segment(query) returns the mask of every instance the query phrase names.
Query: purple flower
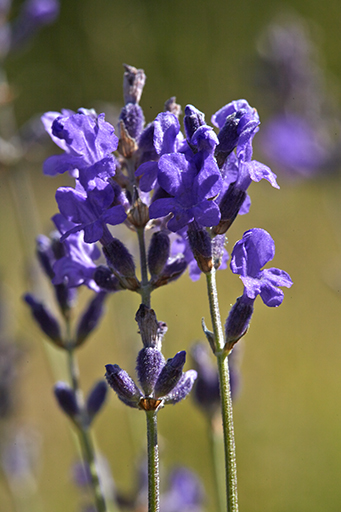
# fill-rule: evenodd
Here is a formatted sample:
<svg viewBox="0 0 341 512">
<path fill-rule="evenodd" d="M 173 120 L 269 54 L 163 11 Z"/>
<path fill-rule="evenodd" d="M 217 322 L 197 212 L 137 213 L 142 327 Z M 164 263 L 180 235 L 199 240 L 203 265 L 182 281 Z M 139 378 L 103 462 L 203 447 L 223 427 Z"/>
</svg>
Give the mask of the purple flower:
<svg viewBox="0 0 341 512">
<path fill-rule="evenodd" d="M 59 0 L 27 0 L 22 4 L 22 8 L 16 20 L 13 22 L 10 45 L 10 50 L 14 50 L 21 46 L 30 39 L 35 32 L 43 26 L 51 24 L 56 20 L 59 14 Z"/>
<path fill-rule="evenodd" d="M 62 240 L 66 238 L 72 233 L 82 230 L 84 230 L 84 241 L 87 243 L 93 243 L 101 239 L 106 233 L 106 224 L 115 225 L 122 223 L 126 218 L 125 208 L 121 205 L 112 206 L 115 200 L 115 190 L 111 183 L 100 178 L 94 178 L 89 183 L 86 191 L 77 181 L 76 185 L 76 189 L 69 187 L 60 187 L 56 193 L 56 199 L 60 210 L 62 214 L 66 219 L 75 225 L 63 235 Z"/>
<path fill-rule="evenodd" d="M 191 471 L 182 466 L 173 470 L 170 476 L 170 483 L 168 491 L 161 495 L 161 510 L 164 512 L 177 512 L 181 510 L 183 512 L 200 512 L 203 510 L 202 506 L 204 499 L 204 491 L 201 483 L 197 476 Z"/>
<path fill-rule="evenodd" d="M 189 278 L 194 282 L 200 279 L 202 273 L 194 256 L 189 244 L 186 232 L 181 231 L 177 233 L 172 241 L 171 248 L 171 257 L 174 258 L 179 257 L 179 255 L 183 255 L 188 267 Z M 223 270 L 227 268 L 227 263 L 229 256 L 224 246 L 224 236 L 217 235 L 212 241 L 212 253 L 214 264 L 218 258 L 221 262 L 219 268 Z M 215 263 L 216 268 L 219 267 Z"/>
<path fill-rule="evenodd" d="M 56 144 L 64 150 L 64 154 L 49 157 L 44 163 L 43 168 L 44 173 L 48 175 L 54 175 L 68 171 L 78 176 L 78 171 L 91 166 L 103 160 L 106 167 L 111 166 L 111 174 L 114 174 L 116 165 L 115 160 L 111 153 L 117 149 L 118 139 L 114 133 L 114 127 L 105 120 L 105 114 L 100 114 L 97 116 L 95 112 L 84 109 L 75 114 L 69 111 L 63 111 L 61 116 L 54 112 L 49 112 L 42 116 L 42 122 Z M 47 127 L 52 118 L 53 122 L 51 127 Z"/>
<path fill-rule="evenodd" d="M 202 163 L 202 167 L 197 167 L 195 159 L 187 160 L 183 154 L 177 153 L 164 155 L 160 158 L 158 179 L 159 185 L 172 197 L 158 199 L 153 202 L 150 207 L 150 218 L 158 218 L 173 213 L 173 217 L 168 223 L 168 227 L 171 231 L 175 232 L 187 225 L 194 219 L 202 226 L 213 226 L 219 223 L 220 217 L 220 212 L 216 203 L 212 200 L 220 191 L 222 182 L 220 172 L 216 163 L 212 155 L 208 156 Z"/>
<path fill-rule="evenodd" d="M 150 155 L 152 161 L 145 161 L 139 166 L 135 174 L 137 177 L 141 177 L 139 184 L 141 190 L 147 192 L 151 190 L 155 187 L 158 171 L 158 166 L 157 161 L 163 154 L 175 152 L 176 151 L 181 139 L 179 122 L 176 116 L 169 112 L 161 112 L 156 118 L 153 123 L 153 127 L 149 126 L 145 129 L 148 134 L 152 129 L 152 141 L 150 138 L 149 149 L 146 147 L 142 148 L 144 152 Z"/>
<path fill-rule="evenodd" d="M 328 160 L 330 153 L 330 149 L 326 143 L 326 139 L 322 137 L 320 132 L 315 128 L 304 118 L 297 115 L 289 114 L 285 115 L 279 115 L 272 118 L 266 123 L 260 137 L 260 142 L 265 155 L 274 163 L 285 171 L 294 175 L 298 175 L 304 177 L 309 177 L 318 173 Z"/>
<path fill-rule="evenodd" d="M 172 358 L 166 361 L 160 351 L 156 348 L 151 346 L 146 346 L 140 351 L 137 358 L 137 372 L 139 381 L 143 390 L 139 389 L 129 375 L 117 365 L 110 364 L 106 365 L 106 378 L 109 384 L 117 394 L 119 399 L 130 407 L 142 409 L 146 411 L 157 411 L 166 404 L 174 404 L 185 398 L 190 391 L 196 378 L 197 374 L 194 370 L 190 370 L 184 373 L 182 371 L 185 361 L 186 353 L 183 351 L 179 352 Z"/>
<path fill-rule="evenodd" d="M 233 273 L 239 274 L 244 285 L 244 292 L 243 296 L 253 302 L 258 294 L 260 295 L 263 301 L 267 306 L 276 307 L 282 303 L 284 296 L 283 292 L 277 287 L 282 286 L 289 287 L 293 284 L 290 276 L 284 271 L 276 268 L 262 269 L 264 265 L 273 259 L 275 252 L 275 247 L 274 242 L 269 233 L 262 229 L 255 228 L 245 232 L 242 239 L 236 243 L 232 251 L 230 267 Z"/>
<path fill-rule="evenodd" d="M 97 267 L 94 262 L 100 257 L 100 251 L 98 247 L 93 244 L 85 243 L 83 239 L 83 233 L 77 232 L 69 235 L 69 237 L 64 241 L 65 255 L 56 261 L 53 267 L 55 275 L 52 282 L 55 284 L 66 283 L 70 288 L 79 286 L 85 284 L 91 289 L 95 291 L 101 291 L 93 279 L 93 275 Z M 62 235 L 71 229 L 75 225 L 65 219 L 61 214 L 57 214 L 52 218 L 57 228 Z"/>
</svg>

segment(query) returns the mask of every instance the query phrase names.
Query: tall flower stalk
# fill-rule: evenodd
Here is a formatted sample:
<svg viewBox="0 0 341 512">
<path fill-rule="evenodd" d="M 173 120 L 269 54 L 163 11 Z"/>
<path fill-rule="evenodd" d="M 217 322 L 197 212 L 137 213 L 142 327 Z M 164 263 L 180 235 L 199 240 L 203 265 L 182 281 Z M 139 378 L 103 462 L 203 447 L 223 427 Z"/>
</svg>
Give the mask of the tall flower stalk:
<svg viewBox="0 0 341 512">
<path fill-rule="evenodd" d="M 274 241 L 264 229 L 250 229 L 233 248 L 230 265 L 232 272 L 240 276 L 245 289 L 233 306 L 223 327 L 220 316 L 216 282 L 216 270 L 226 268 L 229 257 L 224 246 L 226 232 L 237 217 L 248 212 L 250 202 L 247 190 L 251 183 L 266 179 L 273 187 L 278 188 L 276 177 L 268 167 L 252 158 L 252 141 L 260 123 L 258 113 L 244 100 L 233 101 L 215 113 L 211 120 L 217 131 L 206 123 L 204 114 L 190 104 L 185 107 L 184 135 L 180 130 L 181 107 L 171 97 L 153 122 L 145 126 L 143 110 L 139 104 L 145 81 L 144 71 L 125 65 L 123 90 L 125 103 L 119 118 L 119 139 L 113 126 L 93 110 L 49 112 L 42 117 L 45 128 L 64 153 L 47 158 L 44 164 L 44 174 L 52 175 L 67 172 L 75 178 L 75 187 L 59 187 L 56 198 L 60 213 L 52 218 L 59 233 L 49 261 L 49 276 L 59 293 L 59 302 L 75 292 L 75 288 L 85 285 L 99 297 L 123 290 L 133 291 L 142 298 L 135 318 L 143 347 L 138 353 L 136 361 L 138 384 L 117 364 L 106 364 L 106 380 L 125 405 L 145 412 L 147 419 L 148 482 L 149 512 L 158 512 L 160 506 L 157 431 L 157 415 L 164 406 L 177 403 L 188 395 L 197 377 L 195 370 L 183 371 L 187 354 L 182 350 L 166 361 L 161 346 L 168 326 L 158 320 L 151 306 L 151 292 L 177 279 L 188 269 L 193 281 L 205 273 L 213 333 L 203 323 L 204 332 L 217 362 L 225 452 L 227 505 L 229 512 L 238 512 L 237 476 L 232 404 L 228 360 L 235 344 L 247 331 L 253 311 L 253 302 L 258 294 L 267 306 L 277 306 L 283 301 L 283 293 L 278 287 L 292 285 L 289 275 L 277 268 L 263 269 L 264 265 L 274 257 Z M 135 260 L 125 241 L 114 236 L 115 226 L 123 224 L 136 233 L 140 266 L 140 278 L 136 273 Z M 79 325 L 76 340 L 83 341 L 98 322 L 101 315 L 95 298 Z M 35 314 L 34 299 L 28 299 L 36 319 L 58 346 L 63 346 L 57 321 L 47 321 L 51 316 L 47 312 Z M 70 391 L 78 408 L 75 382 Z M 101 265 L 95 262 L 102 256 Z"/>
</svg>

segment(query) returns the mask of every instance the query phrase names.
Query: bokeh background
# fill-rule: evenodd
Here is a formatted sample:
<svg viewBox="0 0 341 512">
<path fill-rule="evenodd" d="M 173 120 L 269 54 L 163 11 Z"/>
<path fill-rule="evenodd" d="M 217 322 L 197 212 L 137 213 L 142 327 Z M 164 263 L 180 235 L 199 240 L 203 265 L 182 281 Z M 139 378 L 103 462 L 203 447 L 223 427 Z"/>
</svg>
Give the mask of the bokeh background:
<svg viewBox="0 0 341 512">
<path fill-rule="evenodd" d="M 254 142 L 256 157 L 277 172 L 281 191 L 272 189 L 268 182 L 250 185 L 251 213 L 238 219 L 229 232 L 229 251 L 247 228 L 262 227 L 271 233 L 277 246 L 273 265 L 289 272 L 294 282 L 279 309 L 270 310 L 258 299 L 250 330 L 244 341 L 241 365 L 241 390 L 235 402 L 235 425 L 238 463 L 240 510 L 251 512 L 339 512 L 341 508 L 340 470 L 341 466 L 341 299 L 340 294 L 341 274 L 341 165 L 317 173 L 312 177 L 293 179 L 263 154 L 256 135 Z M 184 107 L 189 102 L 206 113 L 206 119 L 232 99 L 245 98 L 258 109 L 264 127 L 271 114 L 269 97 L 259 85 L 259 61 L 257 46 L 262 33 L 281 13 L 297 17 L 309 29 L 326 82 L 325 95 L 331 99 L 335 141 L 340 140 L 338 114 L 341 104 L 341 56 L 340 45 L 341 13 L 339 0 L 328 1 L 328 7 L 313 0 L 298 0 L 286 3 L 268 1 L 178 0 L 62 0 L 59 20 L 42 30 L 26 48 L 5 60 L 7 79 L 12 89 L 14 114 L 19 127 L 32 117 L 49 110 L 94 108 L 114 116 L 122 106 L 122 62 L 143 68 L 148 76 L 141 103 L 147 120 L 151 122 L 171 95 Z M 43 339 L 20 298 L 28 287 L 36 286 L 40 278 L 32 272 L 35 229 L 47 234 L 51 228 L 49 219 L 56 211 L 54 196 L 57 186 L 68 184 L 68 177 L 49 178 L 42 175 L 41 167 L 44 157 L 55 152 L 51 144 L 30 153 L 23 165 L 1 169 L 0 194 L 0 272 L 6 308 L 6 328 L 23 349 L 16 381 L 16 412 L 11 421 L 32 431 L 40 450 L 32 490 L 32 503 L 21 503 L 22 509 L 54 512 L 78 510 L 80 494 L 71 481 L 70 468 L 78 453 L 66 418 L 59 412 L 52 394 L 53 383 L 64 376 L 64 357 Z M 132 372 L 139 343 L 134 317 L 139 297 L 123 292 L 110 298 L 107 315 L 97 332 L 79 353 L 82 386 L 87 391 L 95 380 L 103 376 L 105 363 L 116 363 Z M 196 471 L 206 488 L 206 510 L 214 512 L 212 469 L 210 463 L 205 420 L 189 398 L 182 404 L 162 410 L 159 417 L 163 470 L 182 464 Z M 139 442 L 144 436 L 144 415 L 123 406 L 112 393 L 95 426 L 97 445 L 109 461 L 117 487 L 128 492 L 133 486 Z M 155 292 L 153 304 L 159 318 L 169 325 L 163 351 L 168 358 L 202 338 L 201 317 L 209 321 L 204 279 L 192 284 L 187 274 L 178 281 Z M 222 316 L 226 318 L 230 305 L 241 292 L 241 281 L 228 270 L 219 272 L 218 281 Z M 14 511 L 5 483 L 0 485 L 0 511 Z"/>
</svg>

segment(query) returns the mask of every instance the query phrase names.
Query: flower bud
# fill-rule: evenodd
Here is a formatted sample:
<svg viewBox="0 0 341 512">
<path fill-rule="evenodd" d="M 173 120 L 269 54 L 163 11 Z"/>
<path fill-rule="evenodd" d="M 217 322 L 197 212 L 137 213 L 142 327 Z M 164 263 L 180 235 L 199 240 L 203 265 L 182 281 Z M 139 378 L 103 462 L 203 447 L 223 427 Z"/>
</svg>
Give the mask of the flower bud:
<svg viewBox="0 0 341 512">
<path fill-rule="evenodd" d="M 134 291 L 139 288 L 140 284 L 135 275 L 135 264 L 132 256 L 123 243 L 118 238 L 113 238 L 111 242 L 103 247 L 103 252 L 107 260 L 108 265 L 113 271 L 119 280 L 122 287 Z"/>
<path fill-rule="evenodd" d="M 205 273 L 209 273 L 212 270 L 213 266 L 212 254 L 211 239 L 208 233 L 205 228 L 200 227 L 196 222 L 190 222 L 187 233 L 188 235 L 188 239 L 193 255 L 196 260 L 201 271 Z"/>
<path fill-rule="evenodd" d="M 55 318 L 47 309 L 43 304 L 39 302 L 30 294 L 25 294 L 24 299 L 31 309 L 31 313 L 43 332 L 52 340 L 54 344 L 62 348 L 64 347 L 60 327 L 58 322 Z"/>
<path fill-rule="evenodd" d="M 137 150 L 137 145 L 135 139 L 130 136 L 126 127 L 123 120 L 121 120 L 119 124 L 120 128 L 120 135 L 118 147 L 118 152 L 125 158 L 131 158 Z"/>
<path fill-rule="evenodd" d="M 150 272 L 152 276 L 156 276 L 160 274 L 165 266 L 167 262 L 170 252 L 170 240 L 168 235 L 164 231 L 160 231 L 154 233 L 151 239 L 148 252 L 148 267 Z"/>
<path fill-rule="evenodd" d="M 51 242 L 49 238 L 43 235 L 39 235 L 36 240 L 36 252 L 38 260 L 46 275 L 52 280 L 54 276 L 54 272 L 52 267 L 55 259 L 53 252 L 51 248 Z"/>
<path fill-rule="evenodd" d="M 162 339 L 167 331 L 167 325 L 163 322 L 158 322 L 154 310 L 149 308 L 143 304 L 141 304 L 136 314 L 135 319 L 138 324 L 139 328 L 139 332 L 141 336 L 144 347 L 152 347 L 161 350 Z"/>
<path fill-rule="evenodd" d="M 245 335 L 249 325 L 253 312 L 253 307 L 254 299 L 251 299 L 244 295 L 239 297 L 236 302 L 231 309 L 225 324 L 225 350 L 230 351 L 235 343 L 243 336 Z"/>
<path fill-rule="evenodd" d="M 203 410 L 204 413 L 211 417 L 220 409 L 220 389 L 218 372 L 216 367 L 214 366 L 210 357 L 207 345 L 202 343 L 197 343 L 192 349 L 191 354 L 195 364 L 195 368 L 198 374 L 198 376 L 194 388 L 194 398 L 199 407 Z"/>
<path fill-rule="evenodd" d="M 245 114 L 245 110 L 240 110 L 233 113 L 227 117 L 225 122 L 218 135 L 219 144 L 216 148 L 215 154 L 219 168 L 221 168 L 229 155 L 235 148 L 237 145 L 239 137 L 239 132 L 238 127 L 241 117 Z"/>
<path fill-rule="evenodd" d="M 190 392 L 197 377 L 197 372 L 194 370 L 189 370 L 183 374 L 176 386 L 173 389 L 165 398 L 165 404 L 175 404 L 184 399 Z"/>
<path fill-rule="evenodd" d="M 178 119 L 182 112 L 181 109 L 181 105 L 177 104 L 176 102 L 176 98 L 177 97 L 173 96 L 165 102 L 164 109 L 164 110 L 174 114 Z"/>
<path fill-rule="evenodd" d="M 185 363 L 186 357 L 186 351 L 181 351 L 176 354 L 172 359 L 168 359 L 159 376 L 155 385 L 154 394 L 156 398 L 162 397 L 168 395 L 172 391 L 179 381 L 182 376 L 182 370 Z"/>
<path fill-rule="evenodd" d="M 87 398 L 86 403 L 86 407 L 88 414 L 90 422 L 92 421 L 94 417 L 95 417 L 102 407 L 106 399 L 108 388 L 106 383 L 104 380 L 100 380 L 94 385 Z"/>
<path fill-rule="evenodd" d="M 130 137 L 135 140 L 138 140 L 143 130 L 145 120 L 142 108 L 137 104 L 132 103 L 128 103 L 122 109 L 120 115 L 119 120 L 123 122 L 126 130 Z"/>
<path fill-rule="evenodd" d="M 159 276 L 155 276 L 151 281 L 153 288 L 157 288 L 177 279 L 184 273 L 187 267 L 187 263 L 185 257 L 181 255 L 181 256 L 175 258 L 165 265 L 162 272 Z"/>
<path fill-rule="evenodd" d="M 125 73 L 124 71 L 123 86 L 124 100 L 125 104 L 131 103 L 138 104 L 140 100 L 143 90 L 145 84 L 146 76 L 143 69 L 136 69 L 135 67 L 125 64 L 124 63 Z"/>
<path fill-rule="evenodd" d="M 134 186 L 134 195 L 133 204 L 128 213 L 127 217 L 131 224 L 137 228 L 144 228 L 149 220 L 149 209 L 147 205 L 140 199 L 137 188 Z"/>
<path fill-rule="evenodd" d="M 246 192 L 236 187 L 234 183 L 231 183 L 228 188 L 221 200 L 219 206 L 221 213 L 221 219 L 218 225 L 213 228 L 213 234 L 224 234 L 229 228 L 237 216 L 239 211 L 245 200 L 246 196 Z"/>
<path fill-rule="evenodd" d="M 96 296 L 90 301 L 81 318 L 77 328 L 75 346 L 80 346 L 85 340 L 88 336 L 97 326 L 103 314 L 104 310 L 104 301 L 107 295 L 107 292 L 100 292 L 94 295 Z"/>
<path fill-rule="evenodd" d="M 118 365 L 106 364 L 106 372 L 105 376 L 109 385 L 110 385 L 117 394 L 119 399 L 124 403 L 129 406 L 134 408 L 138 408 L 138 404 L 142 394 L 139 389 L 131 378 L 126 371 L 122 370 Z"/>
<path fill-rule="evenodd" d="M 104 290 L 108 292 L 114 292 L 118 291 L 122 289 L 119 283 L 118 279 L 112 272 L 109 268 L 104 265 L 99 265 L 94 273 L 93 278 L 97 285 Z"/>
<path fill-rule="evenodd" d="M 54 387 L 54 393 L 56 397 L 58 403 L 63 412 L 69 416 L 70 418 L 74 420 L 76 416 L 80 413 L 78 406 L 77 401 L 74 390 L 64 382 L 58 382 Z"/>
<path fill-rule="evenodd" d="M 145 347 L 139 352 L 136 363 L 136 369 L 139 381 L 146 396 L 152 395 L 155 384 L 157 381 L 161 371 L 165 364 L 165 361 L 163 356 L 159 350 L 153 347 Z"/>
<path fill-rule="evenodd" d="M 185 108 L 185 115 L 183 120 L 186 136 L 189 141 L 195 132 L 200 126 L 205 125 L 205 117 L 203 113 L 197 109 L 192 105 L 187 105 Z"/>
</svg>

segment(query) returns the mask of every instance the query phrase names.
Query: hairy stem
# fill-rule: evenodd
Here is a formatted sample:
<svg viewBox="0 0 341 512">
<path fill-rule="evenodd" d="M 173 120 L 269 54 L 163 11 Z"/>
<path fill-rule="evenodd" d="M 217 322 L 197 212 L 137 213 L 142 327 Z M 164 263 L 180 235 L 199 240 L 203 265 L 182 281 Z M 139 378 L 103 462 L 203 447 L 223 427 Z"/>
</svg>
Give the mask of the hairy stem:
<svg viewBox="0 0 341 512">
<path fill-rule="evenodd" d="M 97 512 L 106 512 L 107 510 L 105 499 L 101 489 L 98 471 L 96 464 L 95 450 L 90 432 L 87 414 L 85 409 L 83 397 L 79 383 L 79 371 L 75 356 L 75 350 L 70 342 L 67 350 L 68 358 L 68 367 L 71 384 L 76 396 L 78 407 L 81 412 L 81 417 L 77 424 L 77 431 L 81 446 L 83 458 L 88 465 L 91 477 L 91 485 Z"/>
<path fill-rule="evenodd" d="M 142 302 L 145 306 L 150 307 L 151 299 L 151 292 L 150 287 L 148 283 L 149 282 L 147 266 L 147 260 L 145 240 L 145 232 L 144 228 L 137 229 L 140 259 L 141 277 L 141 294 Z"/>
<path fill-rule="evenodd" d="M 147 411 L 146 414 L 147 421 L 148 461 L 148 512 L 159 512 L 159 456 L 157 432 L 157 413 L 154 411 Z"/>
<path fill-rule="evenodd" d="M 231 396 L 228 361 L 228 357 L 224 350 L 224 338 L 219 309 L 216 282 L 216 272 L 213 268 L 210 273 L 206 274 L 208 294 L 213 332 L 215 340 L 217 364 L 219 373 L 220 391 L 224 443 L 226 482 L 227 508 L 228 512 L 238 512 L 237 472 L 235 446 L 232 399 Z"/>
<path fill-rule="evenodd" d="M 224 463 L 224 457 L 221 456 L 224 451 L 223 437 L 220 420 L 218 425 L 213 418 L 208 423 L 208 435 L 210 444 L 211 456 L 213 464 L 216 505 L 217 512 L 224 512 L 226 507 L 226 491 L 225 486 Z"/>
</svg>

